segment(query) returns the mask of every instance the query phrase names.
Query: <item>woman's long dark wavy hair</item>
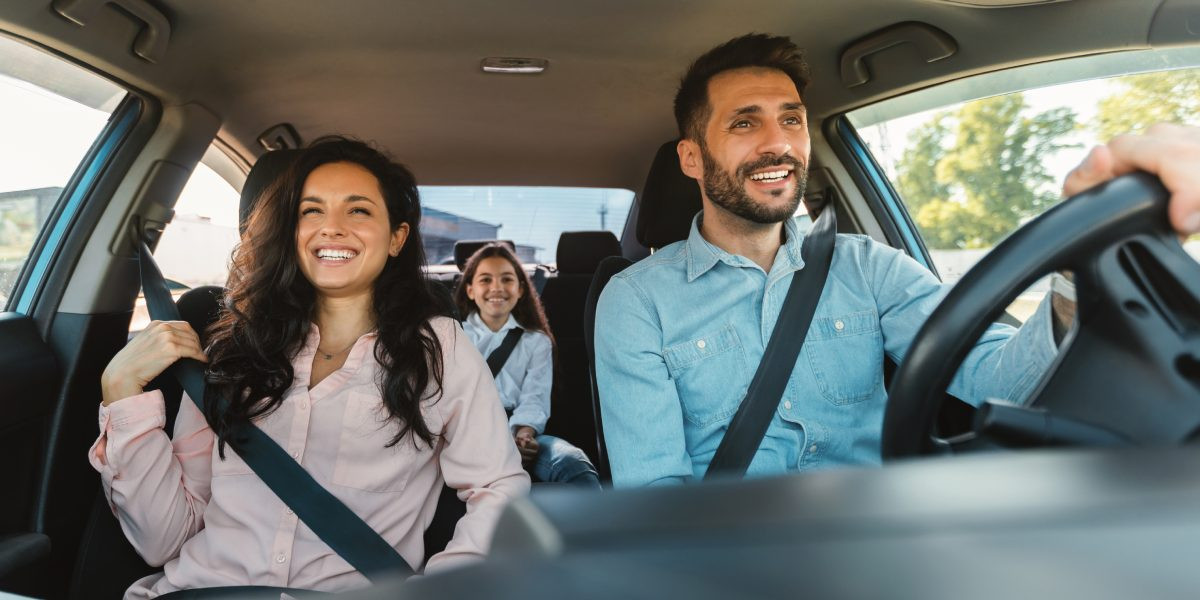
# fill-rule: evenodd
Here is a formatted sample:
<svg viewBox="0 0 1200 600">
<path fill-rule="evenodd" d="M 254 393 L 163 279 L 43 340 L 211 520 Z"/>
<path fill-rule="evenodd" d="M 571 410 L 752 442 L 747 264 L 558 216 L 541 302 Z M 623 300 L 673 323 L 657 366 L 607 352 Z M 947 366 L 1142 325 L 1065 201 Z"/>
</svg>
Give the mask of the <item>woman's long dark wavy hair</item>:
<svg viewBox="0 0 1200 600">
<path fill-rule="evenodd" d="M 421 211 L 415 177 L 404 167 L 362 141 L 327 136 L 314 142 L 262 193 L 248 219 L 245 234 L 234 257 L 223 312 L 211 329 L 205 413 L 220 441 L 219 453 L 237 428 L 274 411 L 293 382 L 294 373 L 291 361 L 306 340 L 316 305 L 316 292 L 298 265 L 296 234 L 301 194 L 308 175 L 320 165 L 343 162 L 359 165 L 375 175 L 386 206 L 391 230 L 407 222 L 410 231 L 398 256 L 389 257 L 373 288 L 373 315 L 378 332 L 373 353 L 383 372 L 379 385 L 384 405 L 400 427 L 388 445 L 392 446 L 409 434 L 432 447 L 436 437 L 422 417 L 421 402 L 440 397 L 443 380 L 442 350 L 429 319 L 442 314 L 422 272 L 425 260 L 419 226 Z"/>
<path fill-rule="evenodd" d="M 472 283 L 479 265 L 484 259 L 496 257 L 503 258 L 513 267 L 523 293 L 513 310 L 513 314 L 517 321 L 523 328 L 541 332 L 548 336 L 554 346 L 554 337 L 550 329 L 543 307 L 530 278 L 511 249 L 503 243 L 493 242 L 483 246 L 469 257 L 465 264 L 463 276 L 454 292 L 454 301 L 460 315 L 466 316 L 478 310 L 476 303 L 468 297 L 466 290 L 467 285 Z"/>
</svg>

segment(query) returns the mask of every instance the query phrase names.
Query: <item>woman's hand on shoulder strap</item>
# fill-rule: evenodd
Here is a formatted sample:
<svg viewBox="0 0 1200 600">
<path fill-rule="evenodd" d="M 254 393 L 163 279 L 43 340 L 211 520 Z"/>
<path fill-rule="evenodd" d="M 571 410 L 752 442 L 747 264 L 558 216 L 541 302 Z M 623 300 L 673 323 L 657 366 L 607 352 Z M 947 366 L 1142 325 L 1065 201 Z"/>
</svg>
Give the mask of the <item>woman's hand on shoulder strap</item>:
<svg viewBox="0 0 1200 600">
<path fill-rule="evenodd" d="M 140 332 L 110 360 L 101 378 L 103 404 L 107 406 L 116 401 L 140 394 L 148 383 L 180 358 L 191 358 L 203 362 L 209 362 L 201 347 L 198 336 L 186 321 L 152 321 L 144 330 Z"/>
</svg>

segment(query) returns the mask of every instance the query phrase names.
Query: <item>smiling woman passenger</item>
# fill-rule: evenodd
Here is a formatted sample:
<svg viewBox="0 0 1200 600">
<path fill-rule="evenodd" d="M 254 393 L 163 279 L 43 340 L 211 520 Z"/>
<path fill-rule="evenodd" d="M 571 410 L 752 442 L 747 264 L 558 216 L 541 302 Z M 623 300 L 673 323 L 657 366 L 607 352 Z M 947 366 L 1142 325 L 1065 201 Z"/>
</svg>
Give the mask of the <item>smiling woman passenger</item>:
<svg viewBox="0 0 1200 600">
<path fill-rule="evenodd" d="M 335 591 L 364 586 L 368 581 L 303 524 L 224 442 L 236 426 L 252 421 L 287 451 L 319 482 L 368 523 L 412 565 L 420 565 L 424 555 L 422 534 L 432 519 L 443 482 L 458 490 L 468 509 L 445 550 L 428 560 L 427 572 L 485 553 L 499 511 L 509 497 L 526 493 L 530 485 L 511 440 L 487 366 L 453 320 L 440 316 L 421 271 L 424 260 L 419 231 L 420 206 L 415 182 L 408 170 L 361 142 L 332 138 L 314 144 L 264 193 L 251 217 L 231 272 L 224 311 L 211 331 L 212 343 L 206 352 L 185 322 L 154 322 L 113 358 L 102 377 L 101 435 L 89 454 L 127 537 L 149 564 L 166 564 L 165 572 L 136 581 L 125 597 L 146 599 L 179 589 L 255 585 Z M 164 402 L 160 391 L 142 392 L 145 385 L 181 356 L 209 362 L 205 415 L 184 398 L 171 439 L 164 432 Z"/>
</svg>

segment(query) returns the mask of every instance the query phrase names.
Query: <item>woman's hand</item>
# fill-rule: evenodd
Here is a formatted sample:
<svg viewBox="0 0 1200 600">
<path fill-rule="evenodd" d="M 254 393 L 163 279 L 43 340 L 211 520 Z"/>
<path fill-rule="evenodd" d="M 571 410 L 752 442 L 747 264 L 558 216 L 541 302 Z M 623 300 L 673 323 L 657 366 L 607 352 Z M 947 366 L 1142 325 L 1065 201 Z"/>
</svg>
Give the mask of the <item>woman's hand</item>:
<svg viewBox="0 0 1200 600">
<path fill-rule="evenodd" d="M 532 427 L 526 426 L 518 426 L 514 434 L 514 440 L 521 455 L 523 463 L 527 464 L 536 459 L 539 449 L 539 445 L 536 439 L 536 432 Z"/>
<path fill-rule="evenodd" d="M 107 406 L 116 401 L 142 393 L 145 386 L 180 358 L 192 358 L 202 362 L 208 362 L 197 335 L 186 321 L 153 321 L 110 360 L 101 378 L 103 405 Z"/>
</svg>

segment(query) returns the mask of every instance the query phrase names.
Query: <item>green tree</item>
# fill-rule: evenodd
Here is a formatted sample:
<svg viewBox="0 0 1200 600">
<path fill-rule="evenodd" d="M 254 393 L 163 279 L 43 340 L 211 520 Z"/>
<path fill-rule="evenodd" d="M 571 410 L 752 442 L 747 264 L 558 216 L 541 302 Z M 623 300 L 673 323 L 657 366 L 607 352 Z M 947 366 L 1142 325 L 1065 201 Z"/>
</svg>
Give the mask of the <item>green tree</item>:
<svg viewBox="0 0 1200 600">
<path fill-rule="evenodd" d="M 1058 193 L 1051 185 L 1055 181 L 1045 166 L 1047 158 L 1061 149 L 1075 146 L 1060 141 L 1076 127 L 1076 116 L 1069 108 L 1058 108 L 1026 117 L 1027 105 L 1022 94 L 1009 94 L 968 103 L 952 113 L 938 115 L 912 133 L 903 159 L 897 164 L 898 186 L 928 244 L 935 248 L 979 248 L 993 245 L 1016 228 L 1022 220 L 1044 211 L 1058 200 Z"/>
<path fill-rule="evenodd" d="M 1171 70 L 1127 76 L 1116 81 L 1118 91 L 1098 101 L 1096 119 L 1092 126 L 1101 141 L 1123 133 L 1141 130 L 1155 122 L 1196 123 L 1200 117 L 1200 69 Z"/>
<path fill-rule="evenodd" d="M 896 165 L 898 190 L 912 213 L 916 214 L 926 202 L 949 197 L 951 191 L 948 185 L 938 181 L 934 174 L 937 165 L 947 153 L 943 143 L 950 130 L 947 125 L 948 114 L 943 112 L 937 114 L 929 121 L 916 128 L 909 136 L 909 145 Z"/>
</svg>

